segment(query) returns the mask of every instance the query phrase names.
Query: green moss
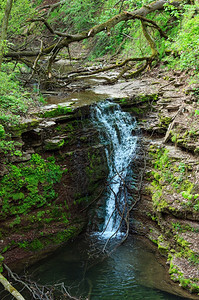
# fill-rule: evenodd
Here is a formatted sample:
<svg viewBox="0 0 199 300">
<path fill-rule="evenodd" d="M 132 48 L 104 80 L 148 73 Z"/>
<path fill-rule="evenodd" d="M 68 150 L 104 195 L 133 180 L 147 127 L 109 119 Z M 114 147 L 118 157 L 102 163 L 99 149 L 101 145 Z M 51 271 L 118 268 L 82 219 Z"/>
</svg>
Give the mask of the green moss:
<svg viewBox="0 0 199 300">
<path fill-rule="evenodd" d="M 17 124 L 13 125 L 8 129 L 16 136 L 20 136 L 23 132 L 28 131 L 29 131 L 37 126 L 41 121 L 40 119 L 28 119 L 23 122 L 25 123 L 20 122 Z"/>
<path fill-rule="evenodd" d="M 123 99 L 119 99 L 119 102 L 122 104 L 126 104 L 127 102 L 127 98 L 121 98 Z"/>
<path fill-rule="evenodd" d="M 59 244 L 60 244 L 67 241 L 71 238 L 75 236 L 78 232 L 78 231 L 77 227 L 73 226 L 70 226 L 69 228 L 62 231 L 63 232 L 58 232 L 52 239 L 54 243 Z"/>
<path fill-rule="evenodd" d="M 45 112 L 39 114 L 40 117 L 49 118 L 51 118 L 59 116 L 68 114 L 72 112 L 72 108 L 70 107 L 65 107 L 58 105 L 58 107 L 53 109 L 49 111 L 45 111 Z"/>
<path fill-rule="evenodd" d="M 194 192 L 194 190 L 197 190 L 197 186 L 191 181 L 189 175 L 192 169 L 189 165 L 182 163 L 175 159 L 170 158 L 168 151 L 163 148 L 159 149 L 152 147 L 150 150 L 150 155 L 152 158 L 152 166 L 153 168 L 149 175 L 151 183 L 149 186 L 149 190 L 151 191 L 152 198 L 154 205 L 154 210 L 161 212 L 165 211 L 165 208 L 170 211 L 175 211 L 175 207 L 167 202 L 167 196 L 165 197 L 164 195 L 173 194 L 178 194 L 180 199 L 184 198 L 186 201 L 175 200 L 176 204 L 178 201 L 183 209 L 189 208 L 193 210 L 199 210 L 199 195 Z"/>
<path fill-rule="evenodd" d="M 137 99 L 142 102 L 146 102 L 150 101 L 148 102 L 153 101 L 157 101 L 159 97 L 158 98 L 158 94 L 148 94 L 150 95 L 142 94 L 138 94 L 140 95 L 136 96 L 136 100 Z"/>
<path fill-rule="evenodd" d="M 33 251 L 37 251 L 40 250 L 44 248 L 44 244 L 38 239 L 36 239 L 29 244 L 29 249 Z"/>
<path fill-rule="evenodd" d="M 163 128 L 167 129 L 169 125 L 172 121 L 172 119 L 173 118 L 169 117 L 160 116 L 159 118 L 159 122 L 158 126 Z"/>
<path fill-rule="evenodd" d="M 144 110 L 143 108 L 139 107 L 133 107 L 135 106 L 131 107 L 128 111 L 129 112 L 133 112 L 131 113 L 139 115 L 143 114 Z"/>
<path fill-rule="evenodd" d="M 11 165 L 8 167 L 9 173 L 2 178 L 0 182 L 0 197 L 3 199 L 2 204 L 2 208 L 0 214 L 1 218 L 6 218 L 7 215 L 16 215 L 25 214 L 30 211 L 34 207 L 41 207 L 47 204 L 56 198 L 56 194 L 54 188 L 53 189 L 54 184 L 60 181 L 63 173 L 60 167 L 56 164 L 54 159 L 49 158 L 49 161 L 46 161 L 37 154 L 33 154 L 30 162 L 18 164 L 17 166 Z"/>
<path fill-rule="evenodd" d="M 5 130 L 3 125 L 0 124 L 0 139 L 4 138 L 5 134 Z"/>
<path fill-rule="evenodd" d="M 194 153 L 199 154 L 199 147 L 196 147 L 194 151 Z"/>
<path fill-rule="evenodd" d="M 0 273 L 3 272 L 3 267 L 2 265 L 4 258 L 0 253 Z"/>
<path fill-rule="evenodd" d="M 46 140 L 45 143 L 45 150 L 49 150 L 47 151 L 53 150 L 57 150 L 63 147 L 65 143 L 64 139 L 55 139 L 53 140 Z"/>
<path fill-rule="evenodd" d="M 185 278 L 183 273 L 179 270 L 178 266 L 176 266 L 173 262 L 173 255 L 169 255 L 169 259 L 170 265 L 169 272 L 172 280 L 176 282 L 178 281 L 183 288 L 187 289 L 191 292 L 199 292 L 198 278 Z"/>
</svg>

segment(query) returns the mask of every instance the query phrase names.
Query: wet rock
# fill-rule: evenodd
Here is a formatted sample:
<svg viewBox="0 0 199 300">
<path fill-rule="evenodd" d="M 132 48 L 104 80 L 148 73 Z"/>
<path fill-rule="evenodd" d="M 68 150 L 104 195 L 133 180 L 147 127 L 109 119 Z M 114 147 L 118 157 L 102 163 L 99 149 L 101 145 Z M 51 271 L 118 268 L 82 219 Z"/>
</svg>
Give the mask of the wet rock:
<svg viewBox="0 0 199 300">
<path fill-rule="evenodd" d="M 58 138 L 48 139 L 44 141 L 44 146 L 45 150 L 51 151 L 52 150 L 58 150 L 64 146 L 64 139 L 62 138 L 60 138 L 56 137 Z"/>
<path fill-rule="evenodd" d="M 73 109 L 71 108 L 71 104 L 73 104 L 73 102 L 69 102 L 68 100 L 68 102 L 60 103 L 57 105 L 58 104 L 53 104 L 44 106 L 40 112 L 38 112 L 38 114 L 40 117 L 47 118 L 58 117 L 56 116 L 66 115 L 72 113 Z"/>
<path fill-rule="evenodd" d="M 11 161 L 12 162 L 18 162 L 16 163 L 28 161 L 31 159 L 31 154 L 26 152 L 24 152 L 23 151 L 22 156 L 14 156 L 16 155 L 12 156 Z"/>
<path fill-rule="evenodd" d="M 14 138 L 15 137 L 21 136 L 22 133 L 28 131 L 29 131 L 38 126 L 42 119 L 40 118 L 37 118 L 33 119 L 26 119 L 22 121 L 16 125 L 13 125 L 9 127 L 9 129 L 11 132 Z"/>
<path fill-rule="evenodd" d="M 44 121 L 38 125 L 40 126 L 38 127 L 44 128 L 48 128 L 52 127 L 56 125 L 56 122 L 52 121 L 45 121 L 47 120 Z M 37 128 L 38 129 L 34 129 L 38 131 L 41 129 Z"/>
</svg>

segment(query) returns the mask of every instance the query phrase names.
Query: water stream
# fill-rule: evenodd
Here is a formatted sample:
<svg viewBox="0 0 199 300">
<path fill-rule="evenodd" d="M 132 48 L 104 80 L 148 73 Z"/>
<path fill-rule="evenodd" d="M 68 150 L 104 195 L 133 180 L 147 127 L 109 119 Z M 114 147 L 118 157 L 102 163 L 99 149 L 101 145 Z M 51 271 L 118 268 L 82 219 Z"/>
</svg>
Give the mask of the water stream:
<svg viewBox="0 0 199 300">
<path fill-rule="evenodd" d="M 106 145 L 106 154 L 109 171 L 108 181 L 109 183 L 109 193 L 107 194 L 106 207 L 106 212 L 103 235 L 105 237 L 111 237 L 115 232 L 120 232 L 121 218 L 117 208 L 118 207 L 122 216 L 124 212 L 124 204 L 128 197 L 128 193 L 125 184 L 127 175 L 129 170 L 129 166 L 135 154 L 137 139 L 132 133 L 136 126 L 136 120 L 132 118 L 130 114 L 122 111 L 119 105 L 108 101 L 98 102 L 93 108 L 92 115 L 93 122 L 99 130 L 101 138 L 101 142 Z"/>
</svg>

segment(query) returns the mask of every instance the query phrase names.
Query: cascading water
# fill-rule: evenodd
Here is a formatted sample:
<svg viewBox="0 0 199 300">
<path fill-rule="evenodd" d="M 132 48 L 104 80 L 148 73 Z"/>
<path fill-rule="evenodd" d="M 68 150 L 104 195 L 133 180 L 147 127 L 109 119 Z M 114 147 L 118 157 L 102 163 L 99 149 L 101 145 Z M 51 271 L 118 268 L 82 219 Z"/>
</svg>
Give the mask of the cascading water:
<svg viewBox="0 0 199 300">
<path fill-rule="evenodd" d="M 104 101 L 94 105 L 92 116 L 94 124 L 98 127 L 100 133 L 101 141 L 106 147 L 105 152 L 106 150 L 107 161 L 109 168 L 109 174 L 108 179 L 110 192 L 109 192 L 106 203 L 106 211 L 105 222 L 103 230 L 103 236 L 108 238 L 117 233 L 120 232 L 121 222 L 121 215 L 124 211 L 124 202 L 127 201 L 127 192 L 124 186 L 124 183 L 128 174 L 129 166 L 135 154 L 137 140 L 137 136 L 133 136 L 132 132 L 136 126 L 136 122 L 129 113 L 122 111 L 119 105 L 108 101 Z M 120 214 L 117 212 L 119 208 Z"/>
</svg>

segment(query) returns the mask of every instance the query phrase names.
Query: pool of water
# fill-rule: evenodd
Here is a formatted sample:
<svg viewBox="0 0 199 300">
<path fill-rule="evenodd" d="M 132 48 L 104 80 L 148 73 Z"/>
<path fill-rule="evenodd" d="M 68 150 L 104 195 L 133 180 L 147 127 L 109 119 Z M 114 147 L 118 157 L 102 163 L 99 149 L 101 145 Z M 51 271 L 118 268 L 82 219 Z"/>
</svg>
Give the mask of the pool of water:
<svg viewBox="0 0 199 300">
<path fill-rule="evenodd" d="M 124 244 L 118 247 L 110 256 L 105 258 L 102 254 L 101 250 L 104 244 L 104 240 L 100 239 L 95 236 L 87 236 L 83 235 L 77 240 L 67 245 L 45 261 L 36 265 L 29 270 L 35 280 L 43 284 L 54 284 L 59 282 L 63 282 L 73 296 L 84 297 L 88 297 L 93 300 L 104 299 L 106 300 L 135 299 L 133 300 L 144 299 L 156 300 L 165 299 L 173 300 L 188 299 L 172 294 L 172 287 L 167 281 L 165 268 L 157 260 L 154 252 L 141 241 L 132 237 Z"/>
</svg>

